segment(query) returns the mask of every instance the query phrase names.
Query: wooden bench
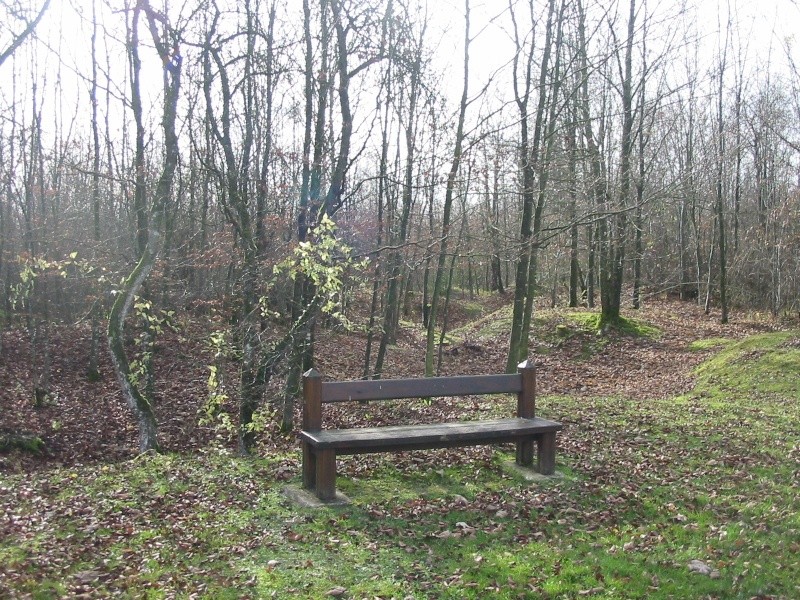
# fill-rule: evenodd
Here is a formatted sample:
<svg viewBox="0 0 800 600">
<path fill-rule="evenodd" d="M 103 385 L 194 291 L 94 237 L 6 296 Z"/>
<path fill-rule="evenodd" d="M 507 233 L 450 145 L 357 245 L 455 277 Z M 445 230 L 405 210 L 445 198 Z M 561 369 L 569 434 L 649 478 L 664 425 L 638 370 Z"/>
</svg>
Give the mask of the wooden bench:
<svg viewBox="0 0 800 600">
<path fill-rule="evenodd" d="M 535 417 L 535 393 L 536 377 L 534 364 L 529 360 L 519 365 L 518 373 L 478 376 L 436 377 L 432 378 L 323 382 L 321 374 L 315 369 L 308 370 L 303 377 L 304 404 L 301 437 L 303 454 L 303 487 L 314 491 L 321 501 L 331 501 L 336 497 L 336 454 L 356 454 L 478 445 L 509 442 L 516 442 L 516 464 L 533 467 L 534 443 L 537 450 L 536 471 L 546 475 L 553 474 L 555 467 L 555 435 L 562 427 L 560 423 Z M 513 418 L 429 424 L 322 430 L 322 403 L 382 400 L 485 394 L 517 394 L 517 416 Z"/>
</svg>

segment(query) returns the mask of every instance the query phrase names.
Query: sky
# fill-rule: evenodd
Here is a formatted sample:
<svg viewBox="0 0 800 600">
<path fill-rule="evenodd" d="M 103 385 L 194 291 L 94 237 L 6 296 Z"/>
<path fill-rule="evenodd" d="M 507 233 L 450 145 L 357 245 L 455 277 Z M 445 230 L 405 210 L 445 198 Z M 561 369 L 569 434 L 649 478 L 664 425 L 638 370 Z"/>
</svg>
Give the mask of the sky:
<svg viewBox="0 0 800 600">
<path fill-rule="evenodd" d="M 787 73 L 786 44 L 791 44 L 793 58 L 800 64 L 800 4 L 796 0 L 662 0 L 649 0 L 647 11 L 678 12 L 685 2 L 689 2 L 688 21 L 695 21 L 701 36 L 700 60 L 711 61 L 720 44 L 720 29 L 724 30 L 728 11 L 739 25 L 739 39 L 732 39 L 733 46 L 742 45 L 753 73 L 760 74 L 768 57 L 776 73 Z M 92 7 L 92 0 L 54 0 L 38 31 L 39 38 L 52 49 L 52 53 L 39 53 L 36 65 L 30 63 L 30 53 L 19 52 L 20 60 L 26 60 L 45 78 L 51 93 L 58 88 L 65 94 L 57 111 L 64 111 L 62 127 L 66 127 L 75 114 L 88 104 L 88 85 L 86 80 Z M 476 95 L 494 73 L 509 65 L 514 47 L 509 37 L 508 0 L 470 0 L 473 40 L 471 49 L 470 92 Z M 461 91 L 464 0 L 416 0 L 432 14 L 432 38 L 438 37 L 436 65 L 447 75 L 443 79 L 455 104 Z M 151 102 L 157 102 L 160 89 L 160 70 L 154 50 L 141 52 L 146 64 L 143 72 L 153 74 Z M 124 0 L 98 0 L 103 19 L 115 28 L 118 36 L 122 29 L 122 13 L 111 13 L 106 4 L 120 8 Z M 0 68 L 0 106 L 8 106 L 10 62 L 6 61 Z M 116 54 L 113 61 L 117 69 L 124 74 L 125 60 L 120 40 L 114 40 L 110 51 Z M 506 93 L 510 89 L 506 73 L 504 81 L 499 77 L 495 93 Z M 288 9 L 302 15 L 300 0 L 287 0 Z M 628 0 L 618 0 L 623 24 Z M 17 89 L 24 89 L 29 83 L 17 79 Z M 176 10 L 185 3 L 173 0 L 171 4 Z M 585 0 L 588 6 L 597 6 L 596 0 Z M 146 29 L 142 28 L 142 39 L 149 37 Z M 118 85 L 127 86 L 117 74 Z M 29 0 L 37 6 L 45 0 Z M 101 55 L 107 50 L 102 45 L 98 49 Z M 546 0 L 536 0 L 538 6 L 543 6 Z M 527 0 L 513 0 L 521 5 Z M 153 0 L 155 6 L 164 0 Z M 0 26 L 0 42 L 4 32 Z M 77 71 L 83 71 L 83 80 Z"/>
<path fill-rule="evenodd" d="M 725 42 L 723 33 L 729 16 L 739 26 L 729 43 L 734 48 L 741 44 L 752 74 L 763 74 L 763 65 L 768 59 L 777 75 L 789 72 L 786 50 L 787 43 L 792 47 L 794 60 L 800 65 L 800 0 L 653 0 L 647 2 L 647 12 L 674 15 L 684 10 L 686 25 L 696 26 L 700 40 L 699 61 L 709 63 L 697 65 L 702 69 L 710 68 L 720 44 Z M 509 64 L 514 51 L 508 14 L 508 0 L 470 0 L 472 43 L 470 57 L 470 94 L 478 93 L 486 81 L 500 69 Z M 435 26 L 442 32 L 437 61 L 443 71 L 454 74 L 450 79 L 451 95 L 456 99 L 461 93 L 462 51 L 464 0 L 429 0 Z M 622 26 L 627 20 L 628 0 L 617 0 Z M 528 0 L 513 0 L 522 10 Z M 587 7 L 597 6 L 596 0 L 584 0 Z M 537 5 L 544 5 L 545 0 L 536 0 Z M 644 2 L 637 0 L 641 8 Z"/>
</svg>

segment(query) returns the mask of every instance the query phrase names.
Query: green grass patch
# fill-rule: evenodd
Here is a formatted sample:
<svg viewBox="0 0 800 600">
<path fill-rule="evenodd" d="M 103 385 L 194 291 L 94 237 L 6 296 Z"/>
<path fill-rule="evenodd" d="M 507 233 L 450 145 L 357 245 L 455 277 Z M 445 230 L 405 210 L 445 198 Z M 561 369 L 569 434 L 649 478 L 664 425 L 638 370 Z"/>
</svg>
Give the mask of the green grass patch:
<svg viewBox="0 0 800 600">
<path fill-rule="evenodd" d="M 800 344 L 796 343 L 800 334 L 796 332 L 777 332 L 751 336 L 741 341 L 729 344 L 715 356 L 701 365 L 697 370 L 698 380 L 695 394 L 701 394 L 713 398 L 722 398 L 725 402 L 733 393 L 745 393 L 756 400 L 768 395 L 774 398 L 797 398 L 798 382 L 800 378 Z"/>
<path fill-rule="evenodd" d="M 712 349 L 727 347 L 736 342 L 734 340 L 723 338 L 708 338 L 694 341 L 689 346 L 690 351 L 702 351 Z"/>
<path fill-rule="evenodd" d="M 658 328 L 648 324 L 638 319 L 624 317 L 620 317 L 616 322 L 611 325 L 613 329 L 623 334 L 638 337 L 643 337 L 657 339 L 661 336 L 661 332 Z M 599 332 L 601 329 L 601 314 L 596 312 L 575 311 L 566 313 L 566 318 L 577 325 L 584 330 L 590 332 Z"/>
<path fill-rule="evenodd" d="M 450 335 L 464 339 L 473 339 L 477 340 L 488 339 L 494 339 L 507 336 L 512 324 L 513 308 L 511 305 L 506 305 L 493 312 L 476 319 L 467 325 L 453 330 Z"/>
<path fill-rule="evenodd" d="M 455 303 L 460 310 L 464 312 L 465 316 L 475 319 L 479 318 L 484 312 L 483 306 L 480 302 L 467 300 L 457 300 Z"/>
</svg>

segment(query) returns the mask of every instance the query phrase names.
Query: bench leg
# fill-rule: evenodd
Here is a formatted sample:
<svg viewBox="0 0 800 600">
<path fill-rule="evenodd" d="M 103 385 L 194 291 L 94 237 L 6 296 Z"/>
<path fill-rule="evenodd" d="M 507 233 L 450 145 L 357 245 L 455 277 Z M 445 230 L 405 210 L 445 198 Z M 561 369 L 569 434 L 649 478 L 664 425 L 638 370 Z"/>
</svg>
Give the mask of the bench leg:
<svg viewBox="0 0 800 600">
<path fill-rule="evenodd" d="M 308 443 L 302 443 L 302 458 L 303 462 L 302 467 L 302 484 L 305 489 L 314 489 L 316 485 L 316 479 L 317 457 Z"/>
<path fill-rule="evenodd" d="M 556 436 L 555 432 L 542 433 L 537 439 L 537 471 L 544 475 L 552 475 L 555 470 L 555 460 Z"/>
<path fill-rule="evenodd" d="M 517 442 L 516 455 L 516 464 L 525 467 L 531 467 L 533 464 L 533 451 L 534 441 L 529 439 L 530 440 L 521 441 Z"/>
<path fill-rule="evenodd" d="M 335 450 L 331 449 L 326 449 L 320 451 L 316 458 L 316 494 L 319 499 L 323 501 L 333 500 L 336 495 L 336 489 L 335 485 L 336 479 L 336 457 Z"/>
</svg>

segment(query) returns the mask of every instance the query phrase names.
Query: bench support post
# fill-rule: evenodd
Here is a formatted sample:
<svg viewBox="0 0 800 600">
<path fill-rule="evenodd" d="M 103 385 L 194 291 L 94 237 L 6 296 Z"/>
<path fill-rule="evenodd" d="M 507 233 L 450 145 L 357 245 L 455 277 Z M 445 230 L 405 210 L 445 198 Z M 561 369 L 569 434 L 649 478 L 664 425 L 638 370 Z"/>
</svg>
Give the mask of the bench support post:
<svg viewBox="0 0 800 600">
<path fill-rule="evenodd" d="M 534 444 L 534 440 L 526 440 L 524 441 L 517 442 L 516 455 L 516 464 L 525 467 L 533 467 Z"/>
<path fill-rule="evenodd" d="M 521 418 L 535 418 L 536 373 L 535 365 L 533 361 L 529 359 L 518 365 L 518 372 L 521 377 L 521 389 L 518 393 L 517 416 Z M 516 459 L 516 463 L 521 466 L 528 467 L 533 467 L 533 451 L 534 441 L 531 439 L 517 442 Z"/>
<path fill-rule="evenodd" d="M 326 449 L 320 451 L 317 457 L 316 466 L 316 493 L 319 499 L 323 501 L 329 501 L 335 499 L 336 493 L 336 489 L 335 485 L 336 479 L 336 457 L 335 450 L 331 449 Z"/>
<path fill-rule="evenodd" d="M 521 418 L 535 418 L 536 414 L 536 408 L 535 404 L 536 394 L 536 367 L 532 360 L 528 359 L 518 365 L 518 372 L 521 377 L 521 390 L 518 394 L 517 416 Z"/>
<path fill-rule="evenodd" d="M 555 471 L 555 462 L 556 436 L 555 432 L 541 433 L 537 439 L 537 470 L 540 474 L 547 475 L 552 475 Z"/>
<path fill-rule="evenodd" d="M 303 374 L 303 395 L 304 399 L 303 410 L 303 430 L 310 431 L 320 431 L 322 423 L 321 407 L 322 391 L 322 376 L 317 370 L 312 368 Z M 303 487 L 307 489 L 315 489 L 317 481 L 317 456 L 311 447 L 305 441 L 302 445 L 303 461 Z"/>
<path fill-rule="evenodd" d="M 311 490 L 315 489 L 316 483 L 317 457 L 310 445 L 304 441 L 302 444 L 302 484 L 303 488 Z"/>
</svg>

